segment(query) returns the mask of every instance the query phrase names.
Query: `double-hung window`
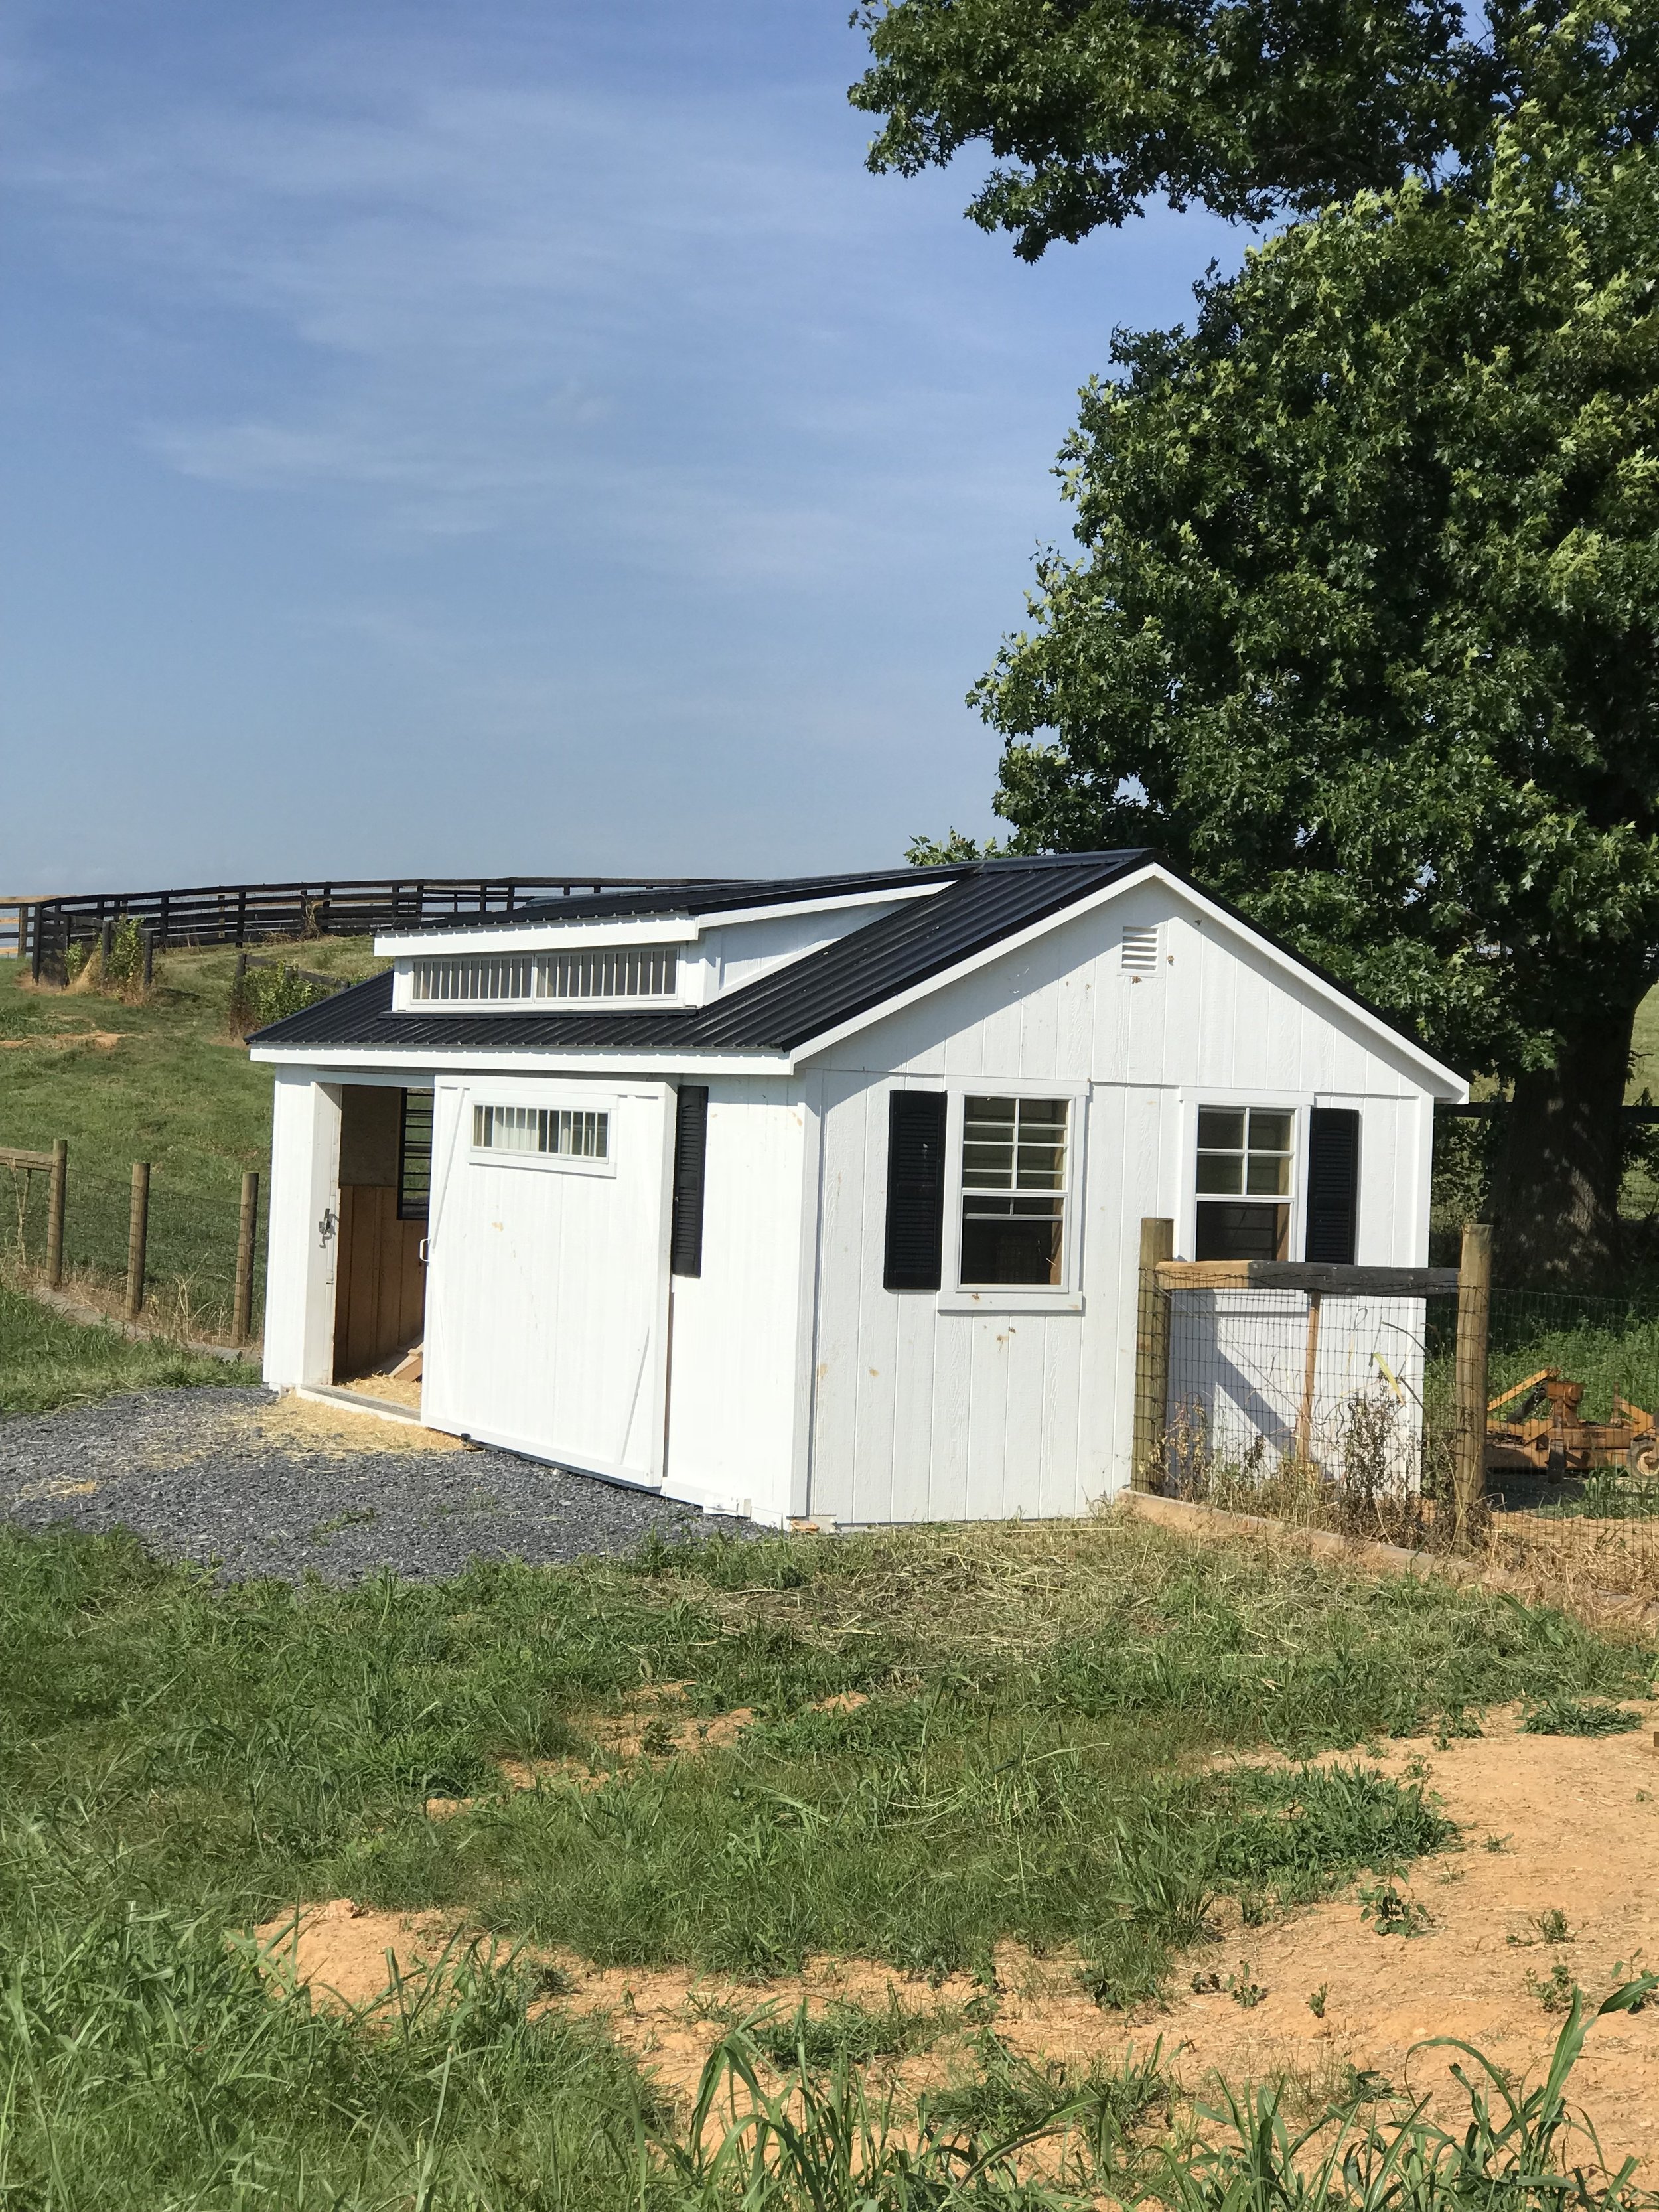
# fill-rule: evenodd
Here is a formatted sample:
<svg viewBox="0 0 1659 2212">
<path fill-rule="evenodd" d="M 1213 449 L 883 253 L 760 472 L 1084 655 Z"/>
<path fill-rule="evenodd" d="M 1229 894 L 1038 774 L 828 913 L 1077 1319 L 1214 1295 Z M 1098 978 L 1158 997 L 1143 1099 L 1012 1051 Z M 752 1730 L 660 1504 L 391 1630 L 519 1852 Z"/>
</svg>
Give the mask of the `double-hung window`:
<svg viewBox="0 0 1659 2212">
<path fill-rule="evenodd" d="M 1061 1287 L 1065 1282 L 1070 1132 L 1068 1100 L 968 1094 L 963 1103 L 958 1279 L 963 1290 L 1012 1285 Z"/>
<path fill-rule="evenodd" d="M 1295 1114 L 1285 1109 L 1200 1107 L 1198 1112 L 1195 1257 L 1200 1260 L 1282 1260 L 1288 1257 Z"/>
</svg>

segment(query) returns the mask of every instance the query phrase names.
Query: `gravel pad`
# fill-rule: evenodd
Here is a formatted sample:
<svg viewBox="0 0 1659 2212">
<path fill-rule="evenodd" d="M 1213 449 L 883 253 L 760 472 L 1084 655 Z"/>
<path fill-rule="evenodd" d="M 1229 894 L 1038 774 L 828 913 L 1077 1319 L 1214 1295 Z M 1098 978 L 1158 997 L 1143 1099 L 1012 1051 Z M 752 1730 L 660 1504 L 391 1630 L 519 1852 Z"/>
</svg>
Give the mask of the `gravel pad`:
<svg viewBox="0 0 1659 2212">
<path fill-rule="evenodd" d="M 168 1389 L 126 1395 L 46 1414 L 0 1419 L 0 1520 L 32 1530 L 64 1522 L 93 1533 L 127 1528 L 157 1557 L 213 1568 L 222 1579 L 299 1578 L 310 1570 L 329 1583 L 347 1586 L 385 1567 L 410 1579 L 434 1580 L 459 1574 L 475 1558 L 547 1564 L 629 1552 L 653 1528 L 670 1542 L 720 1531 L 752 1533 L 752 1525 L 489 1449 L 450 1451 L 305 1448 L 264 1435 L 259 1418 L 276 1401 L 266 1389 Z"/>
</svg>

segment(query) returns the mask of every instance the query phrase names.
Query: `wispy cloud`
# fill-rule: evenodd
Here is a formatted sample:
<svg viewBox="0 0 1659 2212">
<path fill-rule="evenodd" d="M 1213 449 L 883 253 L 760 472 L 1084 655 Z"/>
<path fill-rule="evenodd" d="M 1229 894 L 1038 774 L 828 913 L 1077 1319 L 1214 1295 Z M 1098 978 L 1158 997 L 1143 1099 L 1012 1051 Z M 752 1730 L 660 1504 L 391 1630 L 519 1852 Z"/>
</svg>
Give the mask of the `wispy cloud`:
<svg viewBox="0 0 1659 2212">
<path fill-rule="evenodd" d="M 0 179 L 15 274 L 3 366 L 32 410 L 13 463 L 39 469 L 36 511 L 65 518 L 52 562 L 29 549 L 29 666 L 13 679 L 43 762 L 80 775 L 77 819 L 106 792 L 108 817 L 75 853 L 128 878 L 140 822 L 151 869 L 226 873 L 399 866 L 814 865 L 893 854 L 913 828 L 985 823 L 994 744 L 960 703 L 1019 606 L 1030 547 L 1065 527 L 1046 468 L 1115 321 L 1170 321 L 1220 232 L 1162 219 L 1029 270 L 960 221 L 961 179 L 872 180 L 842 91 L 859 51 L 824 0 L 472 1 L 461 19 L 447 0 L 287 0 L 281 9 L 219 9 L 209 0 L 53 0 L 0 78 Z M 228 732 L 281 745 L 289 775 L 253 811 L 222 771 Z M 180 794 L 152 800 L 106 768 L 160 735 Z M 482 747 L 514 761 L 511 804 L 472 768 Z M 386 778 L 389 747 L 421 772 Z"/>
<path fill-rule="evenodd" d="M 846 317 L 941 345 L 941 301 L 869 289 L 874 210 L 850 153 L 787 143 L 787 99 L 760 132 L 738 100 L 602 98 L 482 83 L 352 82 L 337 65 L 260 107 L 191 109 L 129 120 L 94 155 L 38 149 L 13 161 L 12 185 L 49 201 L 82 251 L 118 258 L 172 309 L 245 319 L 296 357 L 279 401 L 161 416 L 145 428 L 155 449 L 186 474 L 247 489 L 336 487 L 368 494 L 383 526 L 420 532 L 471 532 L 528 524 L 554 504 L 584 499 L 603 526 L 637 538 L 628 511 L 636 497 L 653 502 L 665 535 L 705 511 L 718 538 L 731 494 L 716 480 L 786 437 L 801 441 L 800 462 L 878 472 L 882 456 L 849 444 L 836 374 L 848 366 Z M 775 537 L 793 550 L 833 536 L 785 507 Z M 977 352 L 986 334 L 964 325 L 955 342 Z"/>
</svg>

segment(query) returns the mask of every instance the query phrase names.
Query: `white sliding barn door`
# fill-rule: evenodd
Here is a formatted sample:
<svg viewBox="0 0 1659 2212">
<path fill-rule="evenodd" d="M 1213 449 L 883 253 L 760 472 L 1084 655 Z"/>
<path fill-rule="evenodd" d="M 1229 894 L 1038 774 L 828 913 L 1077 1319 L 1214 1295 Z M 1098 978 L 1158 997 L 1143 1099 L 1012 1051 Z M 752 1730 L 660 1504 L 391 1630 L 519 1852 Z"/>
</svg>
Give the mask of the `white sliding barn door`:
<svg viewBox="0 0 1659 2212">
<path fill-rule="evenodd" d="M 668 1086 L 477 1079 L 436 1085 L 422 1416 L 432 1425 L 589 1471 L 650 1485 L 661 1480 L 668 1279 L 668 1206 L 672 1121 Z M 562 1159 L 533 1149 L 538 1115 L 544 1147 L 561 1114 L 582 1117 L 605 1116 L 604 1159 Z M 476 1139 L 499 1132 L 503 1109 L 524 1151 L 493 1151 Z M 497 1109 L 496 1121 L 480 1121 L 478 1109 Z"/>
</svg>

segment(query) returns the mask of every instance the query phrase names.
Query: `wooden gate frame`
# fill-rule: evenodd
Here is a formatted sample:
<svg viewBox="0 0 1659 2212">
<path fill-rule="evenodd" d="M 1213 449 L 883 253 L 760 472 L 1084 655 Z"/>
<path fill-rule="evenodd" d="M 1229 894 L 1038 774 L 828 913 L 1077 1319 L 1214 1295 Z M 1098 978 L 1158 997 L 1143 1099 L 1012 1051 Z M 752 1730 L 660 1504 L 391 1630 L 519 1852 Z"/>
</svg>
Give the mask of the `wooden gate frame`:
<svg viewBox="0 0 1659 2212">
<path fill-rule="evenodd" d="M 1144 1218 L 1140 1223 L 1132 1488 L 1142 1492 L 1152 1491 L 1166 1423 L 1170 1353 L 1170 1295 L 1178 1290 L 1275 1289 L 1304 1292 L 1310 1300 L 1308 1363 L 1313 1362 L 1320 1300 L 1325 1296 L 1456 1296 L 1458 1299 L 1455 1364 L 1456 1413 L 1455 1493 L 1460 1526 L 1484 1496 L 1492 1260 L 1490 1226 L 1468 1223 L 1463 1231 L 1459 1268 L 1342 1265 L 1265 1261 L 1183 1261 L 1173 1259 L 1174 1221 L 1165 1218 Z"/>
</svg>

